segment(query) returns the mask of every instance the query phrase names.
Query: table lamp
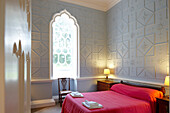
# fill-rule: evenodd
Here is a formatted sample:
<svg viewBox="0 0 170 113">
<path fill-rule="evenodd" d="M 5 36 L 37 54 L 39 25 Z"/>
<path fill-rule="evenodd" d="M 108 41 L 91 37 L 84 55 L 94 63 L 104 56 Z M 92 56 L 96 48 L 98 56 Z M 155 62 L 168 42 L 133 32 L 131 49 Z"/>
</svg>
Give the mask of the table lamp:
<svg viewBox="0 0 170 113">
<path fill-rule="evenodd" d="M 167 92 L 169 92 L 169 87 L 169 82 L 170 76 L 166 76 L 165 79 L 164 83 L 166 91 Z M 165 97 L 166 95 L 169 99 L 169 93 L 168 94 L 167 96 L 165 93 Z M 166 87 L 167 87 L 167 88 L 166 89 Z"/>
<path fill-rule="evenodd" d="M 164 85 L 169 86 L 169 81 L 170 77 L 168 76 L 165 77 Z"/>
<path fill-rule="evenodd" d="M 110 74 L 110 70 L 108 69 L 104 69 L 104 74 L 106 75 L 106 79 L 108 79 L 108 75 Z"/>
</svg>

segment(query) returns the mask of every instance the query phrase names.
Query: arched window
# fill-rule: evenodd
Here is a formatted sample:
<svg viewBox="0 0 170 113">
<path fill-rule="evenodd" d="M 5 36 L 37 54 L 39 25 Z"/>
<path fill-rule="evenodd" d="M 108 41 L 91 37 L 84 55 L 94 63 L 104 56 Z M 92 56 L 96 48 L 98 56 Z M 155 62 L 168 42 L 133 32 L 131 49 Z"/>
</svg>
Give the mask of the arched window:
<svg viewBox="0 0 170 113">
<path fill-rule="evenodd" d="M 75 78 L 79 77 L 79 26 L 76 19 L 67 11 L 65 10 L 61 11 L 61 12 L 54 15 L 50 23 L 50 28 L 49 32 L 50 36 L 50 44 L 49 42 L 50 50 L 50 77 L 54 78 L 59 78 L 66 77 Z"/>
</svg>

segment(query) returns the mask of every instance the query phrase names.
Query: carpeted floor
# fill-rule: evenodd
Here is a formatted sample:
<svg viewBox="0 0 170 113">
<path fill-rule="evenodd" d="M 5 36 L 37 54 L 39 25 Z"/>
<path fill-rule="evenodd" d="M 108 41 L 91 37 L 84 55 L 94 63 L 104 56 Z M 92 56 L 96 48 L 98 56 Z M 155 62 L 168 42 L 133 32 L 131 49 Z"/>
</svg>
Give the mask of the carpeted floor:
<svg viewBox="0 0 170 113">
<path fill-rule="evenodd" d="M 61 108 L 59 104 L 56 105 L 52 107 L 48 107 L 40 109 L 35 109 L 31 110 L 31 113 L 61 113 Z"/>
</svg>

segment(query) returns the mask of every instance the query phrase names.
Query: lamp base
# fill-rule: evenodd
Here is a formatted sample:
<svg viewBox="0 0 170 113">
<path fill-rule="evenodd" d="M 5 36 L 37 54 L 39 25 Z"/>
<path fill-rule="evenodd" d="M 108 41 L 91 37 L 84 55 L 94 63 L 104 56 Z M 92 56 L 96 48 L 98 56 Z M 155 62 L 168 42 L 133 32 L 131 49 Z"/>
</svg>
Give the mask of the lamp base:
<svg viewBox="0 0 170 113">
<path fill-rule="evenodd" d="M 108 80 L 108 75 L 106 75 L 106 80 Z"/>
</svg>

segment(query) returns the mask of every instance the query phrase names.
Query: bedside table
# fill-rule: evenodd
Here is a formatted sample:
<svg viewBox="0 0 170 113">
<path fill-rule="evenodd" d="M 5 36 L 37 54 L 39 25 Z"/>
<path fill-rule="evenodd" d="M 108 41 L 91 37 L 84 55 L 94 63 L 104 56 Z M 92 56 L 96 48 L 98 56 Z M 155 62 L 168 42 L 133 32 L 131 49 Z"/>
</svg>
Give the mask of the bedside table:
<svg viewBox="0 0 170 113">
<path fill-rule="evenodd" d="M 156 113 L 169 113 L 169 98 L 167 97 L 163 97 L 162 99 L 160 98 L 156 98 Z"/>
<path fill-rule="evenodd" d="M 97 83 L 97 91 L 105 91 L 110 90 L 111 86 L 120 82 L 116 82 L 112 80 L 98 80 Z"/>
</svg>

